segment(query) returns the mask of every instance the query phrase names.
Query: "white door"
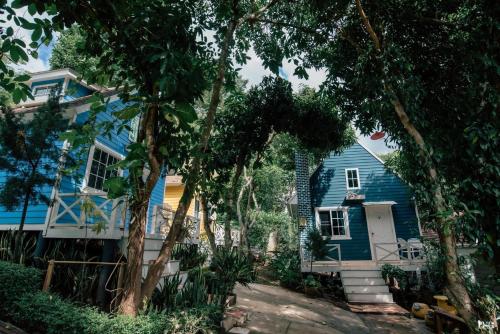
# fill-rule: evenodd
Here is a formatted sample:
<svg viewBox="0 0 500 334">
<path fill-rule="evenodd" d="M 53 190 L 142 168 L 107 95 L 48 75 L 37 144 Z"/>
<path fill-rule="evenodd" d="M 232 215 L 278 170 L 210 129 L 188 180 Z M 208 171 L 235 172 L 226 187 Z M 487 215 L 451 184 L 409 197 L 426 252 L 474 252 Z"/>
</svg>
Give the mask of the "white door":
<svg viewBox="0 0 500 334">
<path fill-rule="evenodd" d="M 397 242 L 394 227 L 392 212 L 390 205 L 375 206 L 365 206 L 368 229 L 370 236 L 372 255 L 375 260 L 388 261 L 400 260 L 399 256 Z"/>
</svg>

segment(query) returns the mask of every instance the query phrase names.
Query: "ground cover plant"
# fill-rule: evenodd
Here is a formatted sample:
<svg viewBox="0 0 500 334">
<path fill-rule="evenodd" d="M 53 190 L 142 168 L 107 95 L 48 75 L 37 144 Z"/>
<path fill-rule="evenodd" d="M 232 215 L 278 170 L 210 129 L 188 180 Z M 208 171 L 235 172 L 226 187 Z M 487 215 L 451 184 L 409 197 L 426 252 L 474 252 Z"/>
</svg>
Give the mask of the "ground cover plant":
<svg viewBox="0 0 500 334">
<path fill-rule="evenodd" d="M 123 315 L 108 314 L 93 307 L 73 303 L 62 298 L 58 294 L 41 292 L 42 274 L 40 270 L 6 262 L 0 262 L 0 312 L 0 319 L 13 322 L 21 328 L 30 332 L 35 332 L 51 334 L 61 333 L 88 334 L 109 334 L 113 333 L 130 334 L 134 333 L 145 334 L 201 334 L 216 333 L 222 315 L 220 306 L 212 304 L 198 305 L 170 310 L 159 310 L 151 308 L 134 318 Z"/>
</svg>

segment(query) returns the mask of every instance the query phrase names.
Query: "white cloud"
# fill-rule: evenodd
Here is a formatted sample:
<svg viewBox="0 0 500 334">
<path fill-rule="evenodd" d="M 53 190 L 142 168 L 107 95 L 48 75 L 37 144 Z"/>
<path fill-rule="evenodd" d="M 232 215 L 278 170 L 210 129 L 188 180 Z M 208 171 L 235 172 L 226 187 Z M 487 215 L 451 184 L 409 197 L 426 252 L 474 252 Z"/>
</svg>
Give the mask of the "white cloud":
<svg viewBox="0 0 500 334">
<path fill-rule="evenodd" d="M 309 78 L 307 79 L 300 79 L 293 74 L 295 70 L 296 66 L 292 63 L 285 62 L 282 68 L 286 75 L 285 76 L 291 83 L 295 92 L 303 85 L 315 88 L 317 89 L 326 78 L 326 72 L 323 70 L 308 70 Z M 247 54 L 251 59 L 246 62 L 248 63 L 241 67 L 240 74 L 242 78 L 248 80 L 250 86 L 259 84 L 264 76 L 271 75 L 272 72 L 264 68 L 263 64 L 256 54 L 252 47 Z"/>
</svg>

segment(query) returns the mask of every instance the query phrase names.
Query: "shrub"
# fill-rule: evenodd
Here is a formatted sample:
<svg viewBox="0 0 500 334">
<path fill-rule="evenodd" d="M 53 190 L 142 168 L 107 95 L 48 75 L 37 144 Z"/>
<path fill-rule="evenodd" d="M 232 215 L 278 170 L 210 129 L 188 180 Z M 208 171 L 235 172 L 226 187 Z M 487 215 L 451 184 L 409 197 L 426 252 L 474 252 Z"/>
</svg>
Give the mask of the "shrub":
<svg viewBox="0 0 500 334">
<path fill-rule="evenodd" d="M 180 260 L 180 271 L 186 271 L 199 266 L 203 266 L 208 256 L 205 252 L 201 251 L 197 244 L 177 244 L 174 248 L 172 254 L 172 258 L 176 260 Z"/>
<path fill-rule="evenodd" d="M 302 279 L 301 270 L 301 263 L 300 256 L 298 251 L 287 250 L 283 250 L 276 255 L 270 262 L 270 268 L 273 274 L 279 281 L 282 286 L 289 288 L 295 289 L 300 287 Z"/>
<path fill-rule="evenodd" d="M 181 282 L 181 278 L 179 277 L 179 273 L 174 274 L 176 275 L 165 277 L 162 284 L 161 283 L 161 288 L 156 288 L 152 296 L 151 302 L 157 309 L 162 310 L 172 309 L 175 305 L 176 301 L 176 297 L 178 293 L 178 288 Z"/>
<path fill-rule="evenodd" d="M 389 264 L 384 264 L 381 268 L 381 272 L 382 276 L 385 280 L 390 279 L 395 279 L 398 283 L 398 284 L 401 289 L 401 290 L 405 290 L 408 284 L 408 274 L 402 269 L 396 266 Z"/>
<path fill-rule="evenodd" d="M 321 283 L 317 280 L 316 280 L 314 276 L 310 274 L 310 275 L 306 276 L 308 277 L 304 280 L 304 284 L 306 287 L 315 288 L 319 288 L 321 287 Z"/>
<path fill-rule="evenodd" d="M 152 310 L 134 318 L 122 315 L 110 315 L 99 311 L 94 307 L 80 306 L 64 300 L 56 295 L 39 292 L 34 294 L 26 294 L 15 302 L 11 311 L 12 318 L 17 325 L 30 332 L 37 332 L 49 334 L 64 333 L 73 334 L 116 334 L 201 334 L 215 333 L 218 328 L 218 324 L 222 318 L 222 313 L 219 307 L 212 305 L 206 305 L 189 309 L 170 312 L 159 312 Z"/>
<path fill-rule="evenodd" d="M 255 279 L 255 273 L 252 264 L 246 255 L 236 250 L 231 250 L 221 249 L 216 252 L 213 257 L 210 268 L 214 273 L 217 280 L 218 287 L 216 293 L 221 298 L 219 303 L 224 304 L 227 294 L 232 292 L 236 284 L 239 283 L 246 286 Z"/>
<path fill-rule="evenodd" d="M 0 311 L 7 313 L 12 303 L 20 297 L 28 293 L 33 293 L 41 288 L 42 280 L 42 272 L 37 269 L 25 267 L 22 265 L 0 261 Z"/>
</svg>

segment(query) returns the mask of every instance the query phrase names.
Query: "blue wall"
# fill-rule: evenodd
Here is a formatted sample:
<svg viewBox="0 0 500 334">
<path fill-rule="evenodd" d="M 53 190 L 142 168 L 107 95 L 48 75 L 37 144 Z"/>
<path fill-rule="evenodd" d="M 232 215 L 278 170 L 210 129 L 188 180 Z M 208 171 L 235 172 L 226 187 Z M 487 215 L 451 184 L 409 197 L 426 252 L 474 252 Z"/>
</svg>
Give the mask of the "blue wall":
<svg viewBox="0 0 500 334">
<path fill-rule="evenodd" d="M 311 177 L 311 198 L 313 210 L 317 207 L 349 206 L 348 214 L 351 240 L 331 240 L 331 244 L 340 244 L 342 260 L 371 260 L 371 255 L 365 211 L 361 204 L 350 201 L 344 201 L 347 191 L 346 187 L 345 168 L 358 168 L 361 188 L 355 192 L 366 195 L 365 202 L 388 201 L 394 201 L 398 204 L 392 206 L 395 228 L 397 237 L 406 239 L 419 236 L 418 224 L 410 189 L 397 175 L 385 168 L 383 164 L 358 143 L 357 143 L 339 155 L 331 154 L 327 157 Z"/>
<path fill-rule="evenodd" d="M 91 90 L 76 82 L 72 80 L 71 79 L 68 83 L 68 87 L 66 89 L 66 93 L 64 97 L 65 102 L 66 101 L 70 101 L 80 97 L 86 96 L 92 94 L 92 90 Z"/>
<path fill-rule="evenodd" d="M 124 155 L 128 154 L 126 148 L 130 143 L 126 129 L 118 133 L 118 126 L 120 123 L 114 117 L 112 113 L 125 107 L 125 104 L 118 100 L 108 104 L 106 111 L 98 114 L 97 118 L 97 122 L 108 121 L 114 121 L 116 127 L 107 135 L 99 135 L 96 140 L 101 144 L 119 154 Z M 85 174 L 87 157 L 77 173 L 76 171 L 73 176 L 65 176 L 62 178 L 59 190 L 62 193 L 70 193 L 79 192 Z M 47 213 L 48 206 L 44 204 L 30 204 L 27 217 L 26 224 L 44 224 Z M 162 205 L 163 201 L 165 180 L 162 176 L 155 187 L 149 204 L 148 217 L 148 231 L 152 222 L 153 209 L 154 205 Z M 0 230 L 2 225 L 11 224 L 19 224 L 21 215 L 22 208 L 18 208 L 10 213 L 0 206 Z M 76 123 L 83 124 L 88 120 L 89 111 L 77 114 Z M 59 219 L 57 223 L 74 223 L 74 220 L 67 214 Z M 52 191 L 52 187 L 45 187 L 44 192 L 49 198 Z M 5 181 L 5 174 L 0 172 L 0 188 Z M 74 197 L 69 197 L 66 202 L 68 205 L 74 201 Z M 80 210 L 76 207 L 73 210 L 77 216 Z M 111 204 L 109 204 L 106 209 L 111 211 Z M 60 207 L 61 213 L 64 208 Z M 58 144 L 62 147 L 62 142 Z"/>
</svg>

